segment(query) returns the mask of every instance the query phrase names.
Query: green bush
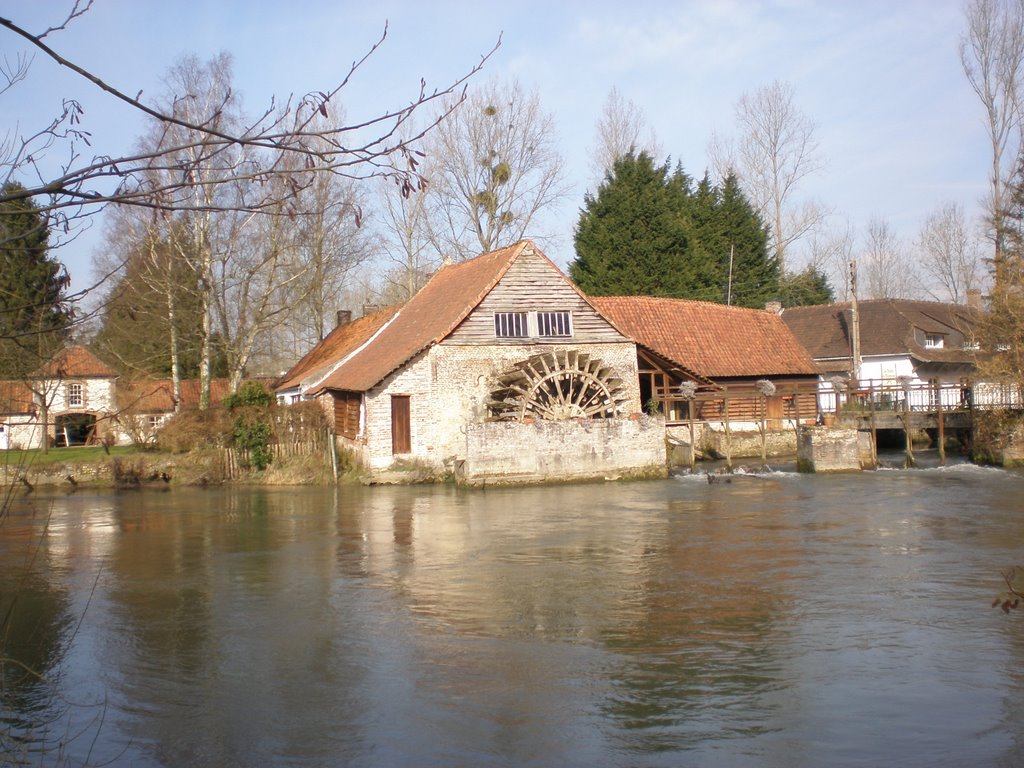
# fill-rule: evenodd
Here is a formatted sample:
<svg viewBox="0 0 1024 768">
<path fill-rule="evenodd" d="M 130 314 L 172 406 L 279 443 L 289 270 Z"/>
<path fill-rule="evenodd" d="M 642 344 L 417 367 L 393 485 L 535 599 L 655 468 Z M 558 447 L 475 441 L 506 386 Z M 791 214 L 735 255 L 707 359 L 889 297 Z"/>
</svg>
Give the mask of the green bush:
<svg viewBox="0 0 1024 768">
<path fill-rule="evenodd" d="M 247 454 L 247 460 L 243 457 L 242 462 L 260 471 L 264 470 L 272 462 L 271 439 L 271 427 L 269 415 L 266 408 L 254 407 L 236 408 L 237 414 L 234 423 L 234 427 L 232 435 L 234 447 Z"/>
<path fill-rule="evenodd" d="M 276 397 L 260 382 L 250 381 L 241 385 L 238 392 L 227 395 L 222 401 L 222 405 L 230 411 L 241 407 L 259 407 L 268 408 L 276 403 Z"/>
</svg>

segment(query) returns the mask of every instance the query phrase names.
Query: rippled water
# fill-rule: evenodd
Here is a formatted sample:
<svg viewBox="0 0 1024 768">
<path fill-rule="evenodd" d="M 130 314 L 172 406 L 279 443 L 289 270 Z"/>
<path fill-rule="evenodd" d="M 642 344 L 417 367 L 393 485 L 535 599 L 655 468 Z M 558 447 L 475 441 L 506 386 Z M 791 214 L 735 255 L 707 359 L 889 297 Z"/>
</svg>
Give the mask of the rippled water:
<svg viewBox="0 0 1024 768">
<path fill-rule="evenodd" d="M 961 465 L 944 469 L 872 472 L 850 476 L 744 475 L 711 483 L 699 475 L 656 482 L 474 491 L 435 487 L 195 491 L 75 495 L 21 502 L 0 529 L 0 617 L 5 618 L 0 762 L 24 758 L 32 764 L 432 766 L 1013 766 L 1024 762 L 1024 617 L 991 609 L 1004 567 L 1024 561 L 1024 474 Z"/>
</svg>

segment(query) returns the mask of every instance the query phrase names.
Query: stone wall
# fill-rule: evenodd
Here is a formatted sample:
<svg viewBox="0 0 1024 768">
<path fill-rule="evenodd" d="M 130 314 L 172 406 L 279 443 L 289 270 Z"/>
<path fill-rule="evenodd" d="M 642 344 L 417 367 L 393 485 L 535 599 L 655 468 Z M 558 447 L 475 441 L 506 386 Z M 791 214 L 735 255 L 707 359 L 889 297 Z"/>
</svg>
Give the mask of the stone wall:
<svg viewBox="0 0 1024 768">
<path fill-rule="evenodd" d="M 579 419 L 560 421 L 537 421 L 533 423 L 499 422 L 471 424 L 466 427 L 466 457 L 455 466 L 457 480 L 470 484 L 553 482 L 586 479 L 616 479 L 624 477 L 665 477 L 667 472 L 664 424 L 660 419 L 640 416 L 630 419 Z"/>
<path fill-rule="evenodd" d="M 998 412 L 983 412 L 976 415 L 973 455 L 976 461 L 1007 467 L 1024 466 L 1024 420 L 1019 416 L 1011 416 Z"/>
<path fill-rule="evenodd" d="M 475 345 L 436 345 L 416 357 L 366 395 L 365 431 L 360 442 L 363 463 L 371 472 L 388 469 L 397 462 L 415 462 L 442 472 L 450 470 L 456 461 L 467 459 L 467 428 L 484 422 L 493 379 L 518 362 L 538 353 L 551 350 L 572 349 L 587 353 L 615 369 L 627 388 L 630 398 L 624 409 L 628 413 L 639 413 L 640 407 L 635 345 L 630 342 L 605 344 L 493 346 Z M 393 456 L 391 438 L 391 395 L 409 395 L 412 433 L 412 452 L 401 456 Z M 664 463 L 664 429 L 659 431 L 659 445 Z M 496 450 L 509 452 L 509 448 L 498 444 Z"/>
</svg>

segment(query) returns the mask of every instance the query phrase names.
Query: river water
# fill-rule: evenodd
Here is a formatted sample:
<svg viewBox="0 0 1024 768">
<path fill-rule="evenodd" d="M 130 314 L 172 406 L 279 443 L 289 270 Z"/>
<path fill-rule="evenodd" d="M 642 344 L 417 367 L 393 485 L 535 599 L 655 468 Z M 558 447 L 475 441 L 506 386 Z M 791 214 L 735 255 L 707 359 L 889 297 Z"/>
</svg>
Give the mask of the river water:
<svg viewBox="0 0 1024 768">
<path fill-rule="evenodd" d="M 650 482 L 467 491 L 448 487 L 179 490 L 22 497 L 0 527 L 0 618 L 3 622 L 0 761 L 48 765 L 222 766 L 1007 766 L 1024 765 L 1024 617 L 990 607 L 1008 566 L 1024 561 L 1024 473 L 964 465 L 826 477 L 775 472 L 708 481 L 703 475 Z"/>
</svg>

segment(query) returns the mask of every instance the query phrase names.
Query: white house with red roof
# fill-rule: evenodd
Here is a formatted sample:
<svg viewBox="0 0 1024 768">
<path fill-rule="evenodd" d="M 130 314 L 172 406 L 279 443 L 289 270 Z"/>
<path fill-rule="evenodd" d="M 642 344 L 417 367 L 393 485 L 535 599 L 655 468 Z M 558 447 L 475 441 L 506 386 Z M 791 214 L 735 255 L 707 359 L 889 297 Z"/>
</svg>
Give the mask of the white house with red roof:
<svg viewBox="0 0 1024 768">
<path fill-rule="evenodd" d="M 41 448 L 44 433 L 55 444 L 80 444 L 108 439 L 119 440 L 115 418 L 117 373 L 82 346 L 72 346 L 64 349 L 42 367 L 27 381 L 5 381 L 0 384 L 0 448 Z"/>
<path fill-rule="evenodd" d="M 83 346 L 71 346 L 62 350 L 27 380 L 0 380 L 0 450 L 11 448 L 40 448 L 44 432 L 52 445 L 68 445 L 144 443 L 152 440 L 160 426 L 178 410 L 198 407 L 200 383 L 196 380 L 181 381 L 177 399 L 170 380 L 123 380 L 118 373 Z M 228 392 L 228 380 L 215 378 L 211 383 L 211 402 L 218 403 Z"/>
</svg>

